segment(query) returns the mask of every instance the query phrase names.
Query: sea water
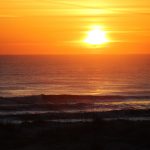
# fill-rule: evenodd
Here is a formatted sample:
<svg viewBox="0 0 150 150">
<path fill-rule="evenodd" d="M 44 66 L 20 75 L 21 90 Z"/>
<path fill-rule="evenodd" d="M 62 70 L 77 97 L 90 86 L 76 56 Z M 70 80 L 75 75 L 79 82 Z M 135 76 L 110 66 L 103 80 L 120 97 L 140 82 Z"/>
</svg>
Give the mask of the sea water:
<svg viewBox="0 0 150 150">
<path fill-rule="evenodd" d="M 107 95 L 144 96 L 150 95 L 150 55 L 74 55 L 53 55 L 49 56 L 43 55 L 45 56 L 0 56 L 0 96 L 9 97 L 15 96 L 36 95 L 42 94 L 55 95 L 63 94 L 72 95 Z"/>
<path fill-rule="evenodd" d="M 44 55 L 42 56 L 0 56 L 0 117 L 4 116 L 0 122 L 7 122 L 18 121 L 18 118 L 9 118 L 10 115 L 17 116 L 15 115 L 56 114 L 63 117 L 62 113 L 79 113 L 83 117 L 82 113 L 97 112 L 103 112 L 119 110 L 136 110 L 143 109 L 147 110 L 150 109 L 150 55 L 73 55 L 50 55 L 48 56 Z M 84 117 L 74 118 L 70 117 L 69 120 L 75 119 L 75 121 L 85 121 Z M 53 119 L 52 121 L 60 121 L 61 117 Z M 142 114 L 142 119 L 146 116 Z M 10 98 L 15 97 L 17 98 Z"/>
</svg>

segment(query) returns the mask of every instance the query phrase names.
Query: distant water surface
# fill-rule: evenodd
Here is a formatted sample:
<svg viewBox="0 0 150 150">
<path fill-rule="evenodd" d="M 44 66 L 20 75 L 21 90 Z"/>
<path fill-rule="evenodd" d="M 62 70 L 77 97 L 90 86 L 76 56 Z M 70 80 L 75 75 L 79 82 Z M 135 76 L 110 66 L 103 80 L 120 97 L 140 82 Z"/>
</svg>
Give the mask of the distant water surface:
<svg viewBox="0 0 150 150">
<path fill-rule="evenodd" d="M 56 56 L 0 56 L 0 96 L 9 97 L 15 96 L 34 95 L 46 94 L 53 95 L 65 94 L 82 95 L 109 95 L 140 96 L 150 96 L 150 55 L 91 55 L 78 55 L 74 56 L 70 55 L 66 56 L 64 55 Z"/>
</svg>

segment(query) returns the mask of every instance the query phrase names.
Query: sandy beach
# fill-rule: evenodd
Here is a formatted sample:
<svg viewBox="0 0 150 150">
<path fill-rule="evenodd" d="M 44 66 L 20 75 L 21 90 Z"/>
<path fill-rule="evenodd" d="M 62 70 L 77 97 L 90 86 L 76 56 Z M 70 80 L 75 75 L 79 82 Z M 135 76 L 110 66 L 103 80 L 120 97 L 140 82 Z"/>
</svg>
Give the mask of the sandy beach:
<svg viewBox="0 0 150 150">
<path fill-rule="evenodd" d="M 99 119 L 97 119 L 92 122 L 80 122 L 72 123 L 52 122 L 40 121 L 26 122 L 19 124 L 0 124 L 0 148 L 4 150 L 44 150 L 50 150 L 48 149 L 59 150 L 63 149 L 66 150 L 76 150 L 74 149 L 83 150 L 99 150 L 97 149 L 106 150 L 127 150 L 125 149 L 132 150 L 150 150 L 150 145 L 149 141 L 150 137 L 150 131 L 149 127 L 150 125 L 150 121 L 138 121 L 118 120 L 114 120 L 106 121 Z"/>
<path fill-rule="evenodd" d="M 108 96 L 104 97 L 94 96 L 71 96 L 61 95 L 57 96 L 51 95 L 42 95 L 38 96 L 34 96 L 6 98 L 2 97 L 0 99 L 0 148 L 4 150 L 47 150 L 51 149 L 56 150 L 76 150 L 74 149 L 83 150 L 127 150 L 150 150 L 150 145 L 149 141 L 150 137 L 150 109 L 128 109 L 105 111 L 89 111 L 85 112 L 81 111 L 63 111 L 69 108 L 67 105 L 72 108 L 70 109 L 78 108 L 78 104 L 82 109 L 82 105 L 87 105 L 87 101 L 95 101 L 95 99 L 108 101 L 111 97 L 111 102 L 121 101 L 122 98 L 125 102 L 128 99 L 125 97 L 116 96 L 112 97 Z M 76 99 L 80 99 L 80 103 L 76 103 L 73 105 L 68 105 L 78 100 Z M 138 97 L 129 97 L 132 98 L 136 98 L 137 102 L 140 98 Z M 69 103 L 66 102 L 70 99 Z"/>
</svg>

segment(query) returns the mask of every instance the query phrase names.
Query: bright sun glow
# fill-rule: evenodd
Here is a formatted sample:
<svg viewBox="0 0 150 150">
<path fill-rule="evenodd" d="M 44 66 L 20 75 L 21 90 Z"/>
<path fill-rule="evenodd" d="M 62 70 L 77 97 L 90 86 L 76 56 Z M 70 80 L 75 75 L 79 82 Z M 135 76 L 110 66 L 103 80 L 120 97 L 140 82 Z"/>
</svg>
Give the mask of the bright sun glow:
<svg viewBox="0 0 150 150">
<path fill-rule="evenodd" d="M 102 30 L 100 26 L 96 26 L 92 27 L 93 28 L 89 31 L 88 31 L 87 35 L 88 34 L 85 40 L 84 41 L 85 43 L 93 45 L 98 45 L 103 44 L 107 42 L 108 42 L 108 40 L 106 36 L 106 32 L 103 30 Z"/>
</svg>

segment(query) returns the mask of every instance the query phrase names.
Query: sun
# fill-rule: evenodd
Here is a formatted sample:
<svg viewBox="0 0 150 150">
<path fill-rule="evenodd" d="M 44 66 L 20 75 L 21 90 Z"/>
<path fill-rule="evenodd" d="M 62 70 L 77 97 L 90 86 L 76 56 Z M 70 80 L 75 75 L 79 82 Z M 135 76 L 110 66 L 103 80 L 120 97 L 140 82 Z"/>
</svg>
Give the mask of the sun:
<svg viewBox="0 0 150 150">
<path fill-rule="evenodd" d="M 106 35 L 106 31 L 105 31 L 99 26 L 93 26 L 91 30 L 87 32 L 87 36 L 84 40 L 85 43 L 92 45 L 100 45 L 108 42 L 109 41 Z"/>
</svg>

